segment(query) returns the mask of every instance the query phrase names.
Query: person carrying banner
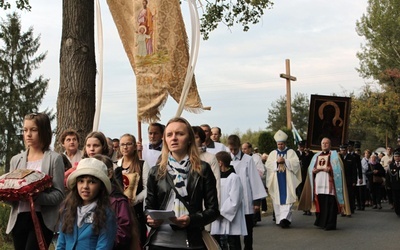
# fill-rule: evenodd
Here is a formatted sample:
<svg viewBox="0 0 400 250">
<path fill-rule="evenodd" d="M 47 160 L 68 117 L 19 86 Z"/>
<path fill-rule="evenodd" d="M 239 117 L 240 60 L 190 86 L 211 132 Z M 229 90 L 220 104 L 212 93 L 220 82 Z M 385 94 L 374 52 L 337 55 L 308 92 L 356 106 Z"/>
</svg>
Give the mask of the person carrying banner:
<svg viewBox="0 0 400 250">
<path fill-rule="evenodd" d="M 301 210 L 310 210 L 316 214 L 316 218 L 314 225 L 325 230 L 336 230 L 337 226 L 337 214 L 343 212 L 346 216 L 351 214 L 348 197 L 344 169 L 342 161 L 336 151 L 331 149 L 331 142 L 329 138 L 324 137 L 321 142 L 321 152 L 316 153 L 313 157 L 308 169 L 308 173 L 303 191 L 299 202 L 298 209 Z"/>
</svg>

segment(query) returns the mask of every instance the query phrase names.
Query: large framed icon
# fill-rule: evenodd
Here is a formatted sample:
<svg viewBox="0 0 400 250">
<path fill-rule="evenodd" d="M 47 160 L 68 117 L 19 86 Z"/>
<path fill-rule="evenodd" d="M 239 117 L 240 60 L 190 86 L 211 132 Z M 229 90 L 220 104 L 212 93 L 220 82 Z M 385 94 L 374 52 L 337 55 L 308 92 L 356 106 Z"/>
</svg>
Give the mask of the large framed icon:
<svg viewBox="0 0 400 250">
<path fill-rule="evenodd" d="M 309 115 L 309 123 L 307 137 L 307 145 L 310 149 L 321 150 L 320 142 L 325 137 L 330 138 L 332 149 L 338 150 L 340 145 L 346 142 L 348 138 L 349 117 L 351 108 L 351 98 L 347 97 L 329 96 L 315 95 L 311 95 Z"/>
</svg>

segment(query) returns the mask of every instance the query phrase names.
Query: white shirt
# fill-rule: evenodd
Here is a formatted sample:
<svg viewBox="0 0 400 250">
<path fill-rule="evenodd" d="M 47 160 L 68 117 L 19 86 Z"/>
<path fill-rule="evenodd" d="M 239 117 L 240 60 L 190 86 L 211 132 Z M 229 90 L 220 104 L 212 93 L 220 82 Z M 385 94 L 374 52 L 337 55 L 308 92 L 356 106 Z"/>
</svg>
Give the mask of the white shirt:
<svg viewBox="0 0 400 250">
<path fill-rule="evenodd" d="M 229 152 L 225 145 L 221 143 L 211 141 L 209 145 L 207 145 L 206 151 L 210 153 L 216 154 L 217 153 L 221 151 L 224 151 Z"/>
<path fill-rule="evenodd" d="M 220 213 L 222 217 L 220 217 L 214 221 L 211 225 L 211 235 L 247 235 L 247 231 L 245 219 L 244 208 L 244 202 L 242 201 L 243 195 L 243 188 L 241 184 L 240 178 L 236 173 L 232 173 L 226 178 L 221 178 L 221 198 Z"/>
<path fill-rule="evenodd" d="M 254 214 L 253 201 L 267 197 L 265 189 L 263 186 L 262 182 L 254 163 L 252 157 L 244 153 L 241 160 L 231 161 L 231 164 L 234 168 L 236 173 L 240 178 L 242 184 L 243 190 L 243 200 L 245 207 L 245 214 Z"/>
<path fill-rule="evenodd" d="M 142 157 L 142 158 L 150 167 L 150 168 L 155 166 L 157 165 L 157 161 L 159 157 L 161 154 L 161 150 L 150 149 L 148 144 L 143 144 Z"/>
</svg>

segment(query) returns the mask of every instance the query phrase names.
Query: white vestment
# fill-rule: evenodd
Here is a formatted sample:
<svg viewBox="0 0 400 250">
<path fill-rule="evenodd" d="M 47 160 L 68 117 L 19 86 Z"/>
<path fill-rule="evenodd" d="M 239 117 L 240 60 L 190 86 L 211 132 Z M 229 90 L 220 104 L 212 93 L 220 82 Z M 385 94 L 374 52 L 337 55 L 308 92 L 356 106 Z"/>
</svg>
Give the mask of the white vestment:
<svg viewBox="0 0 400 250">
<path fill-rule="evenodd" d="M 245 219 L 243 197 L 243 189 L 241 184 L 240 177 L 234 173 L 232 173 L 226 178 L 221 178 L 221 199 L 220 212 L 221 216 L 212 223 L 211 228 L 211 235 L 247 235 L 247 231 Z"/>
<path fill-rule="evenodd" d="M 279 189 L 278 175 L 278 166 L 277 162 L 278 152 L 277 150 L 273 150 L 269 155 L 266 163 L 267 171 L 267 180 L 266 184 L 274 206 L 275 215 L 279 214 L 279 217 L 276 217 L 276 223 L 279 224 L 281 219 L 286 219 L 291 221 L 291 211 L 292 205 L 297 199 L 296 191 L 296 187 L 300 184 L 302 179 L 301 174 L 300 164 L 299 160 L 295 151 L 289 148 L 286 153 L 282 156 L 284 157 L 286 170 L 285 169 L 286 177 L 286 201 L 281 201 Z"/>
<path fill-rule="evenodd" d="M 245 207 L 245 214 L 254 214 L 253 201 L 267 197 L 266 192 L 254 163 L 252 157 L 242 152 L 240 152 L 242 156 L 241 160 L 231 161 L 231 165 L 234 166 L 235 172 L 240 178 L 242 184 L 243 190 L 243 200 Z"/>
<path fill-rule="evenodd" d="M 147 144 L 143 144 L 142 157 L 143 160 L 146 161 L 150 168 L 156 166 L 157 161 L 160 155 L 161 155 L 161 151 L 159 150 L 149 149 L 149 145 Z"/>
<path fill-rule="evenodd" d="M 211 141 L 209 145 L 207 145 L 206 151 L 210 153 L 215 154 L 221 151 L 229 152 L 229 151 L 225 145 L 221 143 Z"/>
<path fill-rule="evenodd" d="M 251 155 L 254 161 L 256 167 L 258 171 L 261 178 L 262 178 L 262 177 L 265 173 L 266 170 L 265 165 L 262 161 L 262 159 L 260 155 L 258 154 L 253 154 Z"/>
</svg>

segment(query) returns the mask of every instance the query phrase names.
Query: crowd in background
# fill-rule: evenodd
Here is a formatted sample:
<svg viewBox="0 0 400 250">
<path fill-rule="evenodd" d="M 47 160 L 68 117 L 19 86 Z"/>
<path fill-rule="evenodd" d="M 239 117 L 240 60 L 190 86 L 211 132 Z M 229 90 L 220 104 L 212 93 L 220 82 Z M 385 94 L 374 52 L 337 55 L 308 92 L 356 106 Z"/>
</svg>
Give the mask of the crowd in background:
<svg viewBox="0 0 400 250">
<path fill-rule="evenodd" d="M 305 215 L 316 214 L 316 226 L 329 230 L 336 230 L 336 214 L 349 217 L 357 210 L 361 211 L 369 207 L 382 210 L 382 202 L 388 202 L 393 210 L 400 216 L 400 149 L 387 148 L 386 152 L 372 152 L 367 149 L 361 154 L 359 142 L 350 141 L 340 146 L 339 154 L 331 148 L 330 139 L 324 138 L 321 142 L 321 152 L 316 153 L 306 148 L 306 141 L 299 142 L 296 150 L 287 148 L 286 143 L 288 136 L 279 129 L 274 137 L 278 147 L 271 152 L 261 154 L 248 142 L 242 143 L 237 135 L 230 135 L 227 139 L 227 145 L 220 143 L 221 129 L 207 125 L 193 126 L 183 118 L 173 118 L 167 124 L 153 123 L 147 128 L 149 143 L 140 143 L 132 134 L 124 134 L 119 138 L 110 139 L 101 132 L 95 131 L 88 134 L 82 143 L 83 149 L 79 150 L 80 140 L 78 133 L 72 129 L 64 131 L 60 137 L 63 153 L 58 154 L 49 149 L 52 135 L 49 118 L 43 113 L 27 115 L 24 120 L 24 140 L 27 150 L 11 158 L 10 171 L 23 168 L 44 172 L 53 178 L 53 187 L 35 197 L 35 208 L 46 247 L 53 241 L 57 249 L 143 249 L 205 249 L 203 238 L 210 232 L 222 249 L 241 249 L 241 241 L 246 249 L 253 249 L 253 227 L 267 210 L 266 197 L 268 192 L 273 203 L 274 221 L 283 228 L 290 228 L 295 203 L 300 200 L 299 207 Z M 31 217 L 28 203 L 22 200 L 10 203 L 12 208 L 6 232 L 12 234 L 15 249 L 39 249 L 36 224 Z M 174 212 L 167 219 L 157 210 Z M 339 206 L 335 211 L 331 209 L 337 201 Z M 334 188 L 342 185 L 344 190 Z"/>
</svg>

